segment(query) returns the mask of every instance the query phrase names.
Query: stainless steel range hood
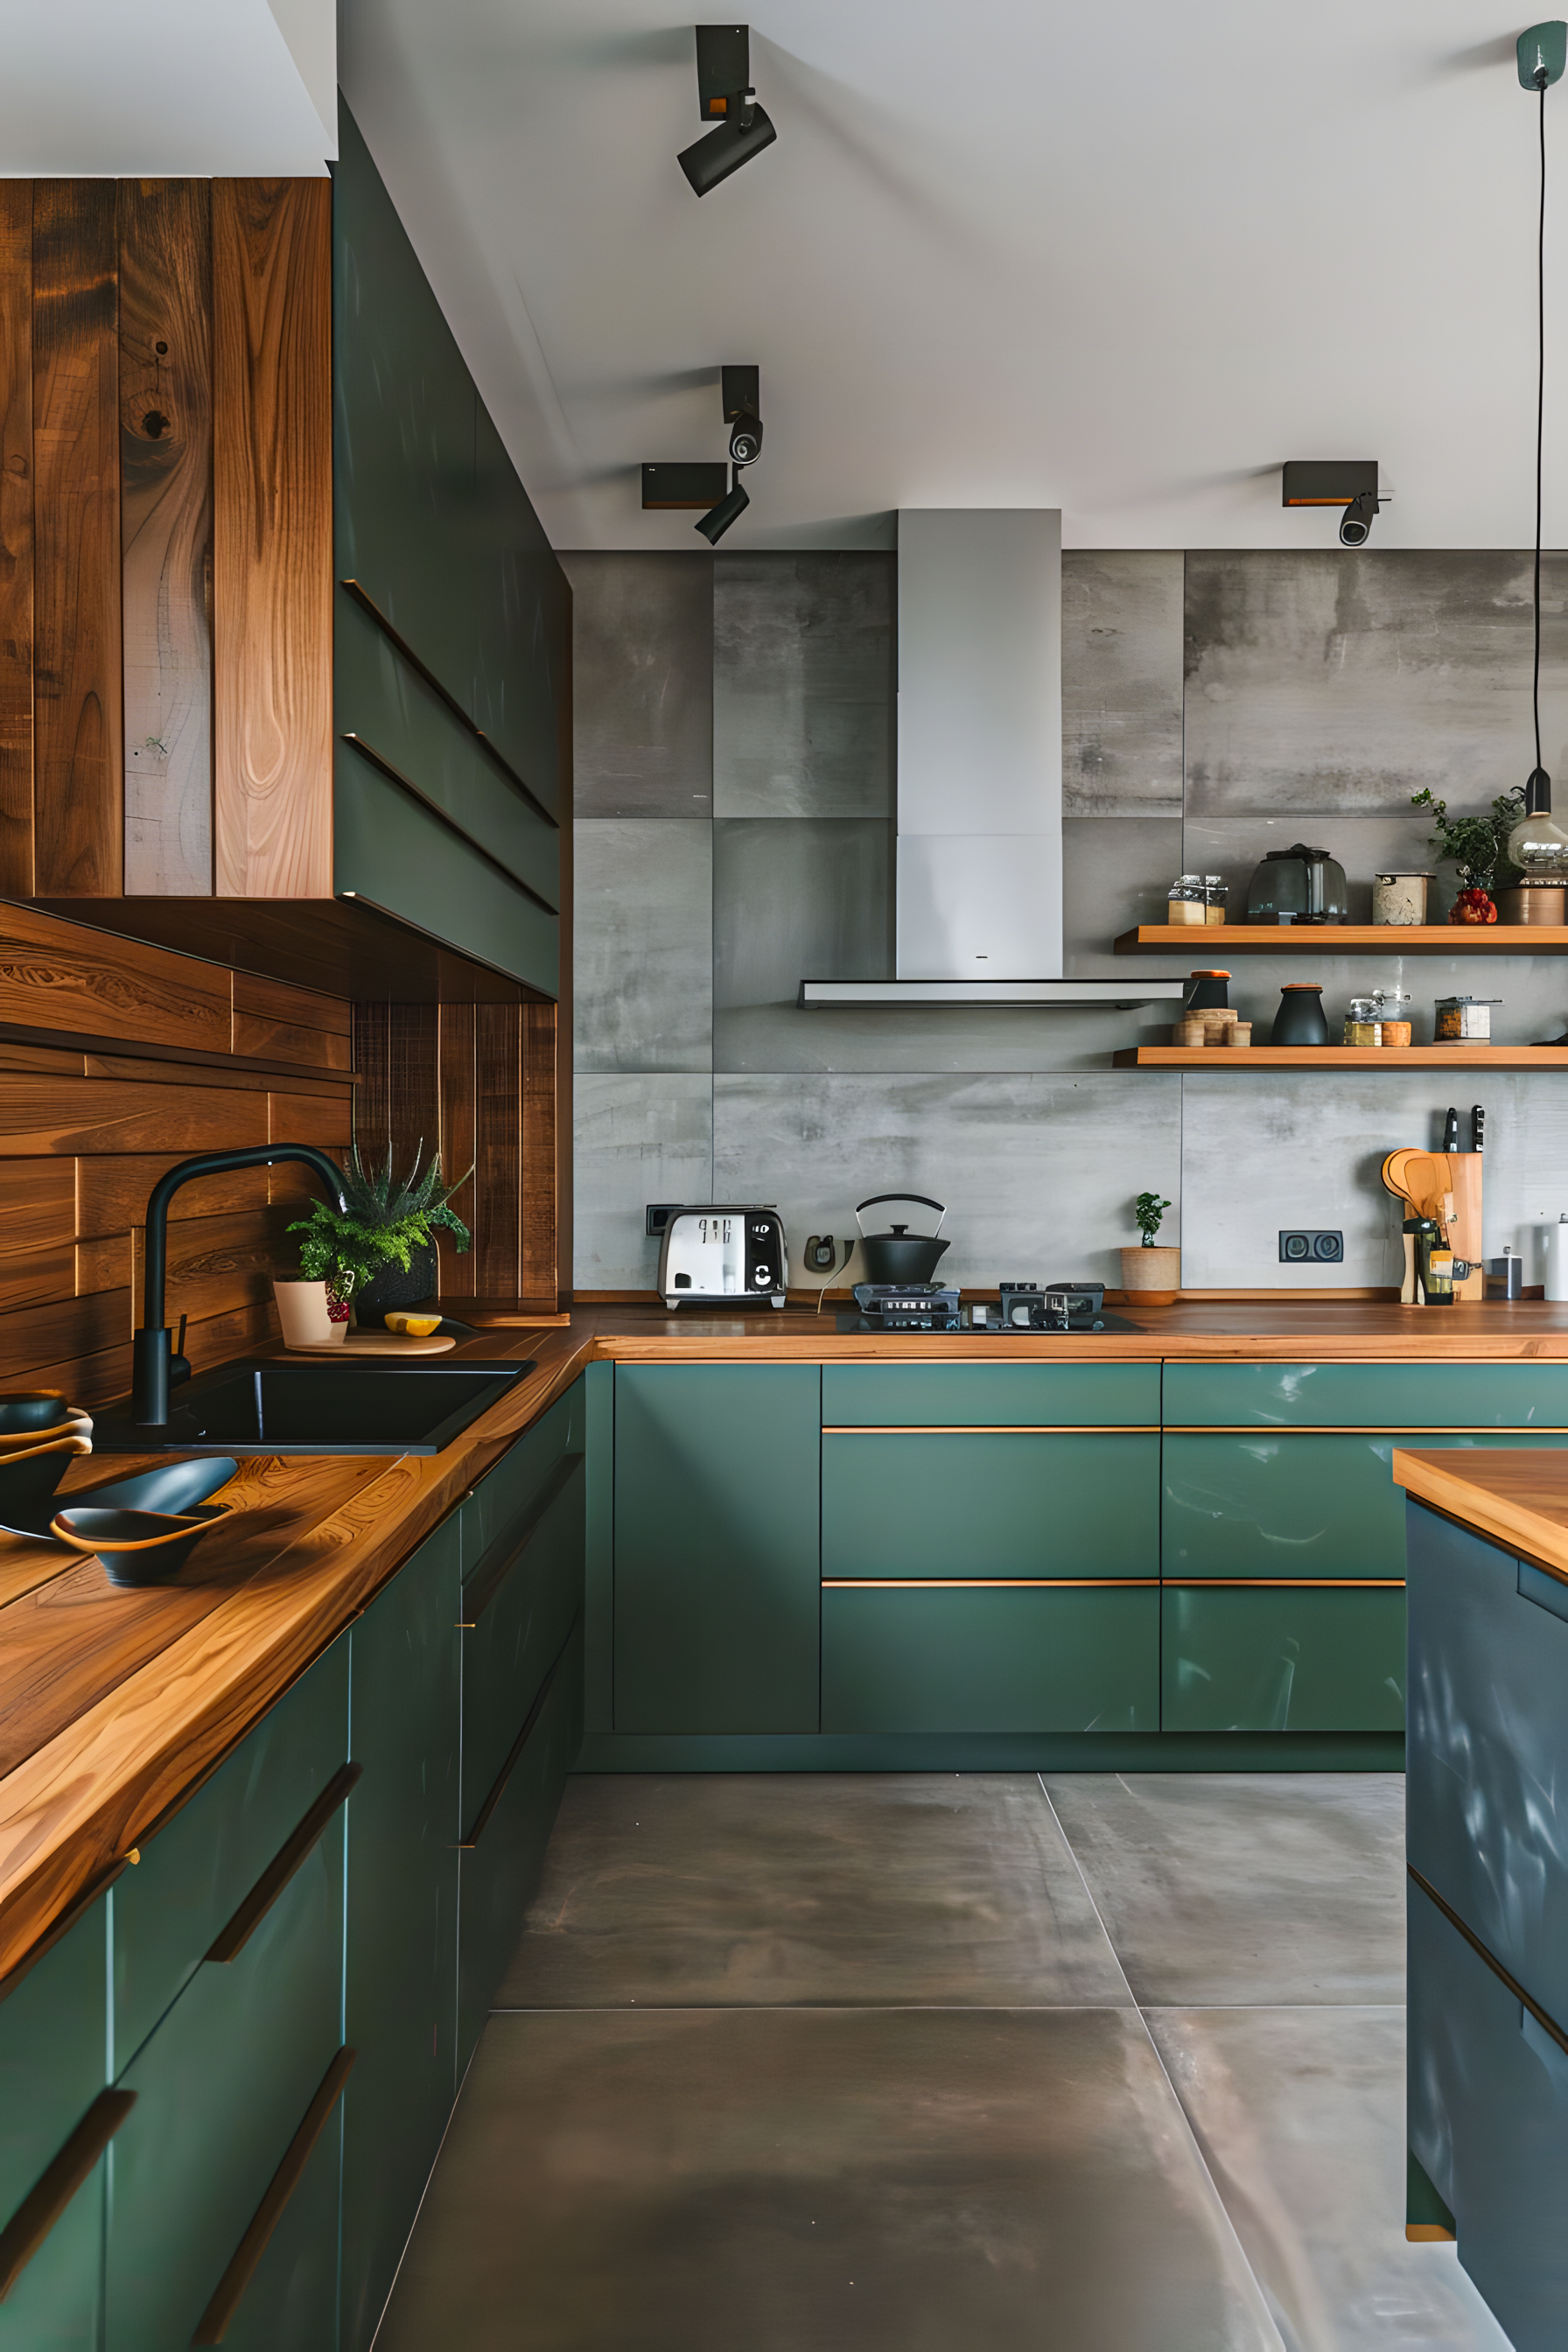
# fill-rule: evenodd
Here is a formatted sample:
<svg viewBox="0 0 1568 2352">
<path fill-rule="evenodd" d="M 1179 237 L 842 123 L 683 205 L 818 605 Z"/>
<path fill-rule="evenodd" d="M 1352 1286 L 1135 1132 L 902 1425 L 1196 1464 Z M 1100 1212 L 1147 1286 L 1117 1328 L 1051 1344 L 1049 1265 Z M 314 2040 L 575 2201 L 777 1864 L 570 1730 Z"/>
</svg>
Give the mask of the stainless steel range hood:
<svg viewBox="0 0 1568 2352">
<path fill-rule="evenodd" d="M 1057 509 L 903 509 L 899 516 L 898 597 L 897 978 L 880 981 L 802 980 L 798 1002 L 804 1006 L 975 1005 L 1123 1009 L 1182 997 L 1182 980 L 1060 979 L 1061 902 L 1060 515 Z"/>
</svg>

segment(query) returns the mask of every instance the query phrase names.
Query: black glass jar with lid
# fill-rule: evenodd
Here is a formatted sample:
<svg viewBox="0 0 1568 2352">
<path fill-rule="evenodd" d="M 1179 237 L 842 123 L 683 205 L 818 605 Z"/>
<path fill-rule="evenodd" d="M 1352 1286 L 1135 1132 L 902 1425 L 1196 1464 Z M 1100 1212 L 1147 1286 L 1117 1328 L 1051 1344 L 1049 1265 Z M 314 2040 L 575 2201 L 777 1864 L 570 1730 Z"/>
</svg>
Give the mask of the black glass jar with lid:
<svg viewBox="0 0 1568 2352">
<path fill-rule="evenodd" d="M 1330 1042 L 1328 1025 L 1321 1001 L 1321 983 L 1286 983 L 1281 990 L 1281 1003 L 1273 1025 L 1270 1042 L 1273 1046 L 1325 1047 Z"/>
</svg>

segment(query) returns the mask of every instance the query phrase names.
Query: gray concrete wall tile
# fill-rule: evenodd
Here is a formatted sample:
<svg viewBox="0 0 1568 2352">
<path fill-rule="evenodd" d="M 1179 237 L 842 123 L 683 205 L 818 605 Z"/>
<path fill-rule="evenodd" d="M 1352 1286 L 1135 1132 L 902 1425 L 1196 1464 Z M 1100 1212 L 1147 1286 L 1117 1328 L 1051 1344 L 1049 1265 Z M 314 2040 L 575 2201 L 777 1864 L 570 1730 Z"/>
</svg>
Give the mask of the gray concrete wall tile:
<svg viewBox="0 0 1568 2352">
<path fill-rule="evenodd" d="M 1062 556 L 1063 814 L 1079 817 L 1180 811 L 1183 792 L 1183 662 L 1184 554 L 1179 551 L 1068 551 Z"/>
<path fill-rule="evenodd" d="M 728 1071 L 1000 1072 L 1110 1070 L 1113 1050 L 1131 1044 L 1169 1044 L 1170 1014 L 1165 1007 L 1129 1012 L 1043 1013 L 1026 1009 L 915 1011 L 815 1008 L 807 1013 L 783 1004 L 715 1011 L 714 1068 Z"/>
<path fill-rule="evenodd" d="M 892 971 L 893 832 L 886 819 L 717 819 L 713 830 L 713 990 L 716 1007 L 795 1003 L 802 978 L 882 979 Z"/>
<path fill-rule="evenodd" d="M 574 827 L 574 1026 L 575 1068 L 584 1071 L 706 1071 L 711 1067 L 712 943 L 712 827 L 703 820 L 580 820 Z"/>
<path fill-rule="evenodd" d="M 1411 794 L 1427 785 L 1456 808 L 1478 808 L 1524 779 L 1533 762 L 1529 693 L 1531 654 L 1530 555 L 1499 551 L 1190 551 L 1186 559 L 1186 810 L 1205 815 L 1305 812 L 1405 815 Z M 1568 556 L 1550 556 L 1544 569 L 1543 747 L 1548 769 L 1561 772 L 1568 727 Z"/>
<path fill-rule="evenodd" d="M 894 631 L 895 559 L 883 553 L 719 554 L 714 565 L 714 812 L 724 817 L 890 816 L 893 810 L 896 653 Z"/>
<path fill-rule="evenodd" d="M 1152 814 L 1130 824 L 1125 816 L 1068 817 L 1063 822 L 1063 928 L 1064 970 L 1068 975 L 1137 978 L 1138 968 L 1112 953 L 1112 943 L 1121 933 L 1144 924 L 1165 922 L 1170 885 L 1186 866 L 1180 814 Z M 1107 1016 L 1104 1034 L 1117 1045 L 1137 1041 L 1119 1026 L 1132 1015 Z M 1150 971 L 1182 970 L 1184 959 L 1177 955 Z M 1195 961 L 1206 961 L 1204 938 L 1199 933 Z"/>
<path fill-rule="evenodd" d="M 1119 1246 L 1136 1240 L 1131 1200 L 1146 1186 L 1176 1199 L 1180 1149 L 1180 1080 L 1173 1075 L 1097 1072 L 1056 1076 L 989 1072 L 971 1075 L 719 1075 L 714 1081 L 715 1181 L 721 1198 L 773 1200 L 780 1205 L 794 1248 L 810 1232 L 853 1234 L 856 1202 L 902 1185 L 946 1202 L 952 1246 L 941 1267 L 944 1280 L 993 1286 L 1000 1279 L 1120 1278 Z"/>
<path fill-rule="evenodd" d="M 712 783 L 712 558 L 706 552 L 567 551 L 560 555 L 574 593 L 574 809 L 578 817 L 700 817 L 710 814 Z"/>
<path fill-rule="evenodd" d="M 712 1199 L 711 1080 L 696 1075 L 591 1075 L 577 1076 L 574 1083 L 574 1287 L 580 1290 L 655 1291 L 659 1244 L 644 1234 L 646 1203 L 702 1202 Z"/>
</svg>

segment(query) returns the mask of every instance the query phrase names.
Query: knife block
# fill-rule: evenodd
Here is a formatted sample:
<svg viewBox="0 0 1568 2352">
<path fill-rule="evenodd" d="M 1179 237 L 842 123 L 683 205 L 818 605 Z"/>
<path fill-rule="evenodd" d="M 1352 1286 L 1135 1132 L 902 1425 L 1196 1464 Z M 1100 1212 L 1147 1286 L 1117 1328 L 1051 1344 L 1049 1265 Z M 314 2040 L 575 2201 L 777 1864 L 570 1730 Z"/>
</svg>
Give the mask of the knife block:
<svg viewBox="0 0 1568 2352">
<path fill-rule="evenodd" d="M 1474 1272 L 1461 1284 L 1456 1285 L 1456 1297 L 1470 1302 L 1485 1299 L 1485 1271 L 1482 1260 L 1482 1187 L 1483 1154 L 1472 1152 L 1445 1154 L 1456 1208 L 1448 1237 L 1456 1255 L 1471 1262 Z"/>
</svg>

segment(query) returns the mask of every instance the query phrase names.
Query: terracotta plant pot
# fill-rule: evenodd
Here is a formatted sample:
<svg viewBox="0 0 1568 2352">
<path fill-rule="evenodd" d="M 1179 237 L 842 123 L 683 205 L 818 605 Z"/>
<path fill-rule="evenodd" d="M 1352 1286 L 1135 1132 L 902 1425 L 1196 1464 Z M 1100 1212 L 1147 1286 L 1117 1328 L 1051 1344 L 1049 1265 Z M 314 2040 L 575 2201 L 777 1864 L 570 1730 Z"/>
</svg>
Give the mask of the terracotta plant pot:
<svg viewBox="0 0 1568 2352">
<path fill-rule="evenodd" d="M 333 1319 L 326 1281 L 273 1278 L 272 1287 L 286 1347 L 315 1347 L 342 1342 L 348 1332 L 347 1308 L 341 1309 L 338 1319 Z"/>
<path fill-rule="evenodd" d="M 1179 1245 L 1138 1246 L 1121 1248 L 1122 1286 L 1130 1303 L 1141 1306 L 1167 1306 L 1174 1303 L 1179 1294 L 1181 1279 Z"/>
</svg>

